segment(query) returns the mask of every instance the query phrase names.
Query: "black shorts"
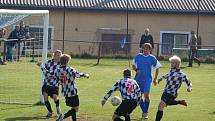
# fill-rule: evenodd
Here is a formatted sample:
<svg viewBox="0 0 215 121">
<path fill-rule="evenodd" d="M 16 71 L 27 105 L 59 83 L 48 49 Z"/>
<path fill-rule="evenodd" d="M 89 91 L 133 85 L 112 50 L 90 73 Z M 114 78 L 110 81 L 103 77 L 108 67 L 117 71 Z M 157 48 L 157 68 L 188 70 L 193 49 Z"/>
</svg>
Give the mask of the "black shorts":
<svg viewBox="0 0 215 121">
<path fill-rule="evenodd" d="M 76 95 L 72 97 L 65 97 L 66 100 L 65 101 L 66 105 L 71 107 L 75 107 L 79 106 L 79 99 L 78 95 Z"/>
<path fill-rule="evenodd" d="M 42 88 L 42 95 L 45 91 L 48 95 L 48 96 L 53 97 L 53 93 L 54 94 L 58 95 L 59 93 L 58 92 L 59 88 L 58 87 L 46 86 L 44 85 Z"/>
<path fill-rule="evenodd" d="M 117 108 L 114 113 L 115 114 L 119 116 L 126 116 L 127 114 L 131 114 L 133 110 L 137 107 L 137 100 L 123 100 L 122 102 Z"/>
<path fill-rule="evenodd" d="M 168 93 L 164 92 L 162 95 L 161 100 L 165 102 L 167 104 L 165 105 L 170 105 L 174 100 L 175 102 L 176 97 Z"/>
</svg>

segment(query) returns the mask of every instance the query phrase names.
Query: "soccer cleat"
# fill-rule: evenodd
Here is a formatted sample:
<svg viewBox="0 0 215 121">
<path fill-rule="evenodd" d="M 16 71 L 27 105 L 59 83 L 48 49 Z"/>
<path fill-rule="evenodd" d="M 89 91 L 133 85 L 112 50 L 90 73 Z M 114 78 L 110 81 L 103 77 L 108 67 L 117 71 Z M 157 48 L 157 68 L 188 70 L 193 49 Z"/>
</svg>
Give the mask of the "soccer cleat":
<svg viewBox="0 0 215 121">
<path fill-rule="evenodd" d="M 187 106 L 187 102 L 185 100 L 181 100 L 183 101 L 180 101 L 180 104 L 184 106 Z"/>
<path fill-rule="evenodd" d="M 52 116 L 52 112 L 48 112 L 46 116 L 48 118 L 50 118 Z"/>
<path fill-rule="evenodd" d="M 143 113 L 142 116 L 143 119 L 148 119 L 148 113 Z"/>
<path fill-rule="evenodd" d="M 198 66 L 200 66 L 201 62 L 198 62 Z"/>
<path fill-rule="evenodd" d="M 56 121 L 63 121 L 63 114 L 60 114 L 57 119 Z"/>
<path fill-rule="evenodd" d="M 59 105 L 57 108 L 56 106 L 57 112 L 57 114 L 60 115 L 61 113 L 61 109 Z"/>
</svg>

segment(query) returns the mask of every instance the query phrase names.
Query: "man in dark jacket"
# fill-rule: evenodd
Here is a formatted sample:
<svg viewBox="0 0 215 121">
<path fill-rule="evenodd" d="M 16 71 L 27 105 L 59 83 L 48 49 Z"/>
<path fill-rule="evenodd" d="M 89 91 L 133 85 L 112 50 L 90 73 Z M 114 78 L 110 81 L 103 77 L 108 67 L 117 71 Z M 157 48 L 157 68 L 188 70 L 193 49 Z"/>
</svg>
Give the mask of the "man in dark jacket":
<svg viewBox="0 0 215 121">
<path fill-rule="evenodd" d="M 146 27 L 145 32 L 141 37 L 140 44 L 139 43 L 139 48 L 143 48 L 141 47 L 146 43 L 150 43 L 152 47 L 152 50 L 154 48 L 154 44 L 152 35 L 149 33 L 149 28 L 147 28 Z"/>
</svg>

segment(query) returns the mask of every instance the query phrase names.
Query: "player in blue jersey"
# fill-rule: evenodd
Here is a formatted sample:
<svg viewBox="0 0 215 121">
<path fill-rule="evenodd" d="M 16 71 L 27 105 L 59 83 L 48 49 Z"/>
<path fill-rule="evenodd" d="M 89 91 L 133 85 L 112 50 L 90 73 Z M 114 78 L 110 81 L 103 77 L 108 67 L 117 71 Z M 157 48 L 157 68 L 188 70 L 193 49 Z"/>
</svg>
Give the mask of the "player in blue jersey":
<svg viewBox="0 0 215 121">
<path fill-rule="evenodd" d="M 176 100 L 176 98 L 178 95 L 178 90 L 181 86 L 182 82 L 185 82 L 187 85 L 187 91 L 190 92 L 192 91 L 192 85 L 191 81 L 187 78 L 186 74 L 182 72 L 181 68 L 180 70 L 181 59 L 177 56 L 172 56 L 169 60 L 171 63 L 171 67 L 170 72 L 158 79 L 158 83 L 164 79 L 166 79 L 166 85 L 161 98 L 160 104 L 159 104 L 157 113 L 156 117 L 156 121 L 160 121 L 163 115 L 163 113 L 164 107 L 173 105 L 177 105 L 179 104 L 185 106 L 187 106 L 187 104 L 185 100 Z"/>
<path fill-rule="evenodd" d="M 153 81 L 154 85 L 158 84 L 157 83 L 157 78 L 159 71 L 159 67 L 160 69 L 161 65 L 157 59 L 156 58 L 156 57 L 150 54 L 152 47 L 150 43 L 146 43 L 142 46 L 143 52 L 144 53 L 139 53 L 134 57 L 132 66 L 133 68 L 136 72 L 135 78 L 134 78 L 137 82 L 141 90 L 141 93 L 144 94 L 144 101 L 143 98 L 140 102 L 140 106 L 142 110 L 143 113 L 142 116 L 145 120 L 146 119 L 148 118 L 148 113 L 150 101 L 150 91 L 152 80 L 152 69 L 155 68 L 155 73 Z"/>
</svg>

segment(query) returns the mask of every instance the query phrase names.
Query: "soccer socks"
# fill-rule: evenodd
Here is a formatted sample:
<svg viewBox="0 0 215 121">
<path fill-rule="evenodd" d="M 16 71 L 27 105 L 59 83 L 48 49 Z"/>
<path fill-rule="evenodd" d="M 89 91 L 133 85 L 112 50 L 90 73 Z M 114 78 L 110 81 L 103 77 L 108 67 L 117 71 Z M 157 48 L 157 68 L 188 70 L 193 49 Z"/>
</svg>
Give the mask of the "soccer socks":
<svg viewBox="0 0 215 121">
<path fill-rule="evenodd" d="M 127 115 L 126 117 L 125 115 L 125 121 L 131 121 L 130 116 L 131 115 Z"/>
<path fill-rule="evenodd" d="M 117 117 L 113 120 L 116 121 L 124 121 L 118 117 Z"/>
<path fill-rule="evenodd" d="M 167 105 L 174 105 L 181 104 L 181 101 L 175 100 L 173 101 L 172 101 Z"/>
<path fill-rule="evenodd" d="M 72 120 L 75 121 L 76 121 L 76 113 L 75 109 L 72 109 L 71 112 Z"/>
<path fill-rule="evenodd" d="M 148 113 L 149 107 L 150 102 L 145 100 L 144 104 L 144 108 L 143 113 Z"/>
<path fill-rule="evenodd" d="M 160 110 L 157 111 L 156 120 L 154 121 L 160 121 L 163 115 L 163 111 L 158 111 Z"/>
<path fill-rule="evenodd" d="M 143 113 L 148 113 L 149 107 L 150 102 L 145 100 L 144 102 L 141 98 L 140 105 L 141 108 Z"/>
<path fill-rule="evenodd" d="M 143 113 L 144 111 L 144 106 L 145 108 L 144 104 L 145 106 L 143 99 L 141 99 L 139 105 L 140 103 L 140 107 L 142 111 Z"/>
<path fill-rule="evenodd" d="M 75 109 L 73 109 L 69 110 L 66 114 L 65 112 L 63 119 L 65 119 L 70 116 L 72 116 L 72 120 L 75 121 L 76 121 L 76 113 Z"/>
<path fill-rule="evenodd" d="M 63 119 L 65 119 L 70 116 L 71 116 L 71 111 L 73 110 L 69 110 L 66 114 L 65 112 Z"/>
<path fill-rule="evenodd" d="M 56 107 L 59 107 L 59 98 L 56 102 L 55 100 L 55 103 Z"/>
<path fill-rule="evenodd" d="M 48 110 L 48 111 L 52 113 L 52 111 L 51 106 L 49 101 L 45 101 L 45 105 Z"/>
<path fill-rule="evenodd" d="M 58 115 L 61 114 L 61 109 L 59 105 L 59 98 L 56 102 L 55 100 L 56 110 L 57 108 L 57 113 Z"/>
</svg>

